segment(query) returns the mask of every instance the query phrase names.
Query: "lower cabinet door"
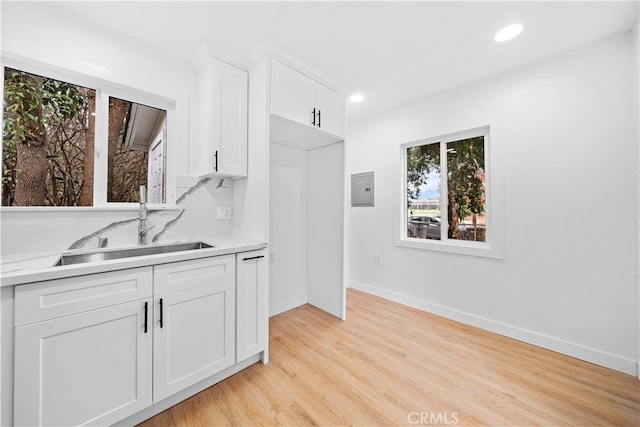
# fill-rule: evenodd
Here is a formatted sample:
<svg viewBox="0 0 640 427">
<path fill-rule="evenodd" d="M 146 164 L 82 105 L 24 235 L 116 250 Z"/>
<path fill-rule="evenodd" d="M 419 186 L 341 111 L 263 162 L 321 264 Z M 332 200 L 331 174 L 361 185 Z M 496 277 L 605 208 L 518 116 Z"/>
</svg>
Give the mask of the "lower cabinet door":
<svg viewBox="0 0 640 427">
<path fill-rule="evenodd" d="M 259 353 L 267 350 L 268 338 L 268 279 L 266 249 L 257 251 L 237 253 L 237 292 L 236 361 L 240 362 Z M 263 359 L 266 363 L 266 355 Z"/>
<path fill-rule="evenodd" d="M 22 326 L 15 328 L 14 425 L 45 426 L 106 425 L 112 424 L 143 409 L 152 403 L 152 355 L 151 302 L 142 300 L 126 303 Z"/>
<path fill-rule="evenodd" d="M 233 278 L 205 285 L 164 294 L 155 298 L 154 355 L 154 374 L 153 389 L 154 403 L 159 401 L 179 391 L 213 375 L 235 363 L 235 284 Z"/>
</svg>

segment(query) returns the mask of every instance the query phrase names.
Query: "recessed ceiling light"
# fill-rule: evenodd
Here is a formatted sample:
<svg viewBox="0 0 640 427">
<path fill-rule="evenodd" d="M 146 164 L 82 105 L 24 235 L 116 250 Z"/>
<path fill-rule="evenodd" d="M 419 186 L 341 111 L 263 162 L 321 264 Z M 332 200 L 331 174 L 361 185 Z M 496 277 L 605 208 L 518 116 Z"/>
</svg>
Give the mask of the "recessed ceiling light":
<svg viewBox="0 0 640 427">
<path fill-rule="evenodd" d="M 362 94 L 358 93 L 351 95 L 349 98 L 350 101 L 356 103 L 362 102 L 364 100 L 364 96 Z"/>
<path fill-rule="evenodd" d="M 514 38 L 520 34 L 523 30 L 523 26 L 519 24 L 514 24 L 505 27 L 496 33 L 494 40 L 497 42 L 502 42 L 510 40 Z"/>
</svg>

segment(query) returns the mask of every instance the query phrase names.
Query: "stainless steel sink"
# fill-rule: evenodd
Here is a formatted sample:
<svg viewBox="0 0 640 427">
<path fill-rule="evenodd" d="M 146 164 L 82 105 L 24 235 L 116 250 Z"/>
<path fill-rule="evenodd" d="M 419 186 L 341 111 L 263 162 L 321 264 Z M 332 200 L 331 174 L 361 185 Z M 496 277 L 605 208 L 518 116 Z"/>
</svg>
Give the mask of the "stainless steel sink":
<svg viewBox="0 0 640 427">
<path fill-rule="evenodd" d="M 150 255 L 178 252 L 210 248 L 215 247 L 202 242 L 190 242 L 186 243 L 179 243 L 162 245 L 142 246 L 131 248 L 121 249 L 103 250 L 79 253 L 73 253 L 63 254 L 54 266 L 60 266 L 84 263 L 126 258 Z"/>
</svg>

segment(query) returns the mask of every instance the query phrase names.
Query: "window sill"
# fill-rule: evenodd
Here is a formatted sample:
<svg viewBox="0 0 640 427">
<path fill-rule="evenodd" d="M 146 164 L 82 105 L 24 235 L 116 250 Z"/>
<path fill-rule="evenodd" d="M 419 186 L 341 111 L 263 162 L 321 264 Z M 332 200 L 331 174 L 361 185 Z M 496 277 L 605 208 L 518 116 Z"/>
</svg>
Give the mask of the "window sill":
<svg viewBox="0 0 640 427">
<path fill-rule="evenodd" d="M 0 207 L 0 213 L 38 212 L 52 212 L 56 213 L 65 212 L 86 212 L 84 213 L 99 212 L 128 211 L 139 211 L 139 204 L 133 203 L 128 203 L 124 205 L 110 206 L 89 206 L 85 207 L 71 206 L 33 206 L 29 207 L 13 206 L 4 206 Z M 147 205 L 147 211 L 178 211 L 183 209 L 176 206 L 159 206 Z"/>
<path fill-rule="evenodd" d="M 502 251 L 489 243 L 475 243 L 467 241 L 447 241 L 431 240 L 416 238 L 402 237 L 395 239 L 395 245 L 408 248 L 455 254 L 496 259 L 503 259 Z"/>
</svg>

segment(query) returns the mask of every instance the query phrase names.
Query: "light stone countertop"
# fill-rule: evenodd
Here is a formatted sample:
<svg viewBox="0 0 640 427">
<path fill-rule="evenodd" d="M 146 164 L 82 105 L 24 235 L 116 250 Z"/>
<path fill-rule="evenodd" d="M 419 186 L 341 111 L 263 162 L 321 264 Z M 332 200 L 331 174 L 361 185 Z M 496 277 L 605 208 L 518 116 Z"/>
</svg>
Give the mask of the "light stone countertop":
<svg viewBox="0 0 640 427">
<path fill-rule="evenodd" d="M 170 253 L 149 255 L 62 266 L 53 266 L 62 254 L 88 252 L 84 250 L 57 252 L 37 253 L 3 256 L 0 262 L 0 286 L 2 287 L 89 274 L 174 262 L 245 252 L 264 248 L 268 245 L 263 242 L 258 242 L 230 236 L 220 236 L 215 238 L 198 240 L 213 246 L 212 248 Z M 165 242 L 147 245 L 152 246 L 186 242 Z M 125 248 L 105 248 L 108 250 Z"/>
</svg>

